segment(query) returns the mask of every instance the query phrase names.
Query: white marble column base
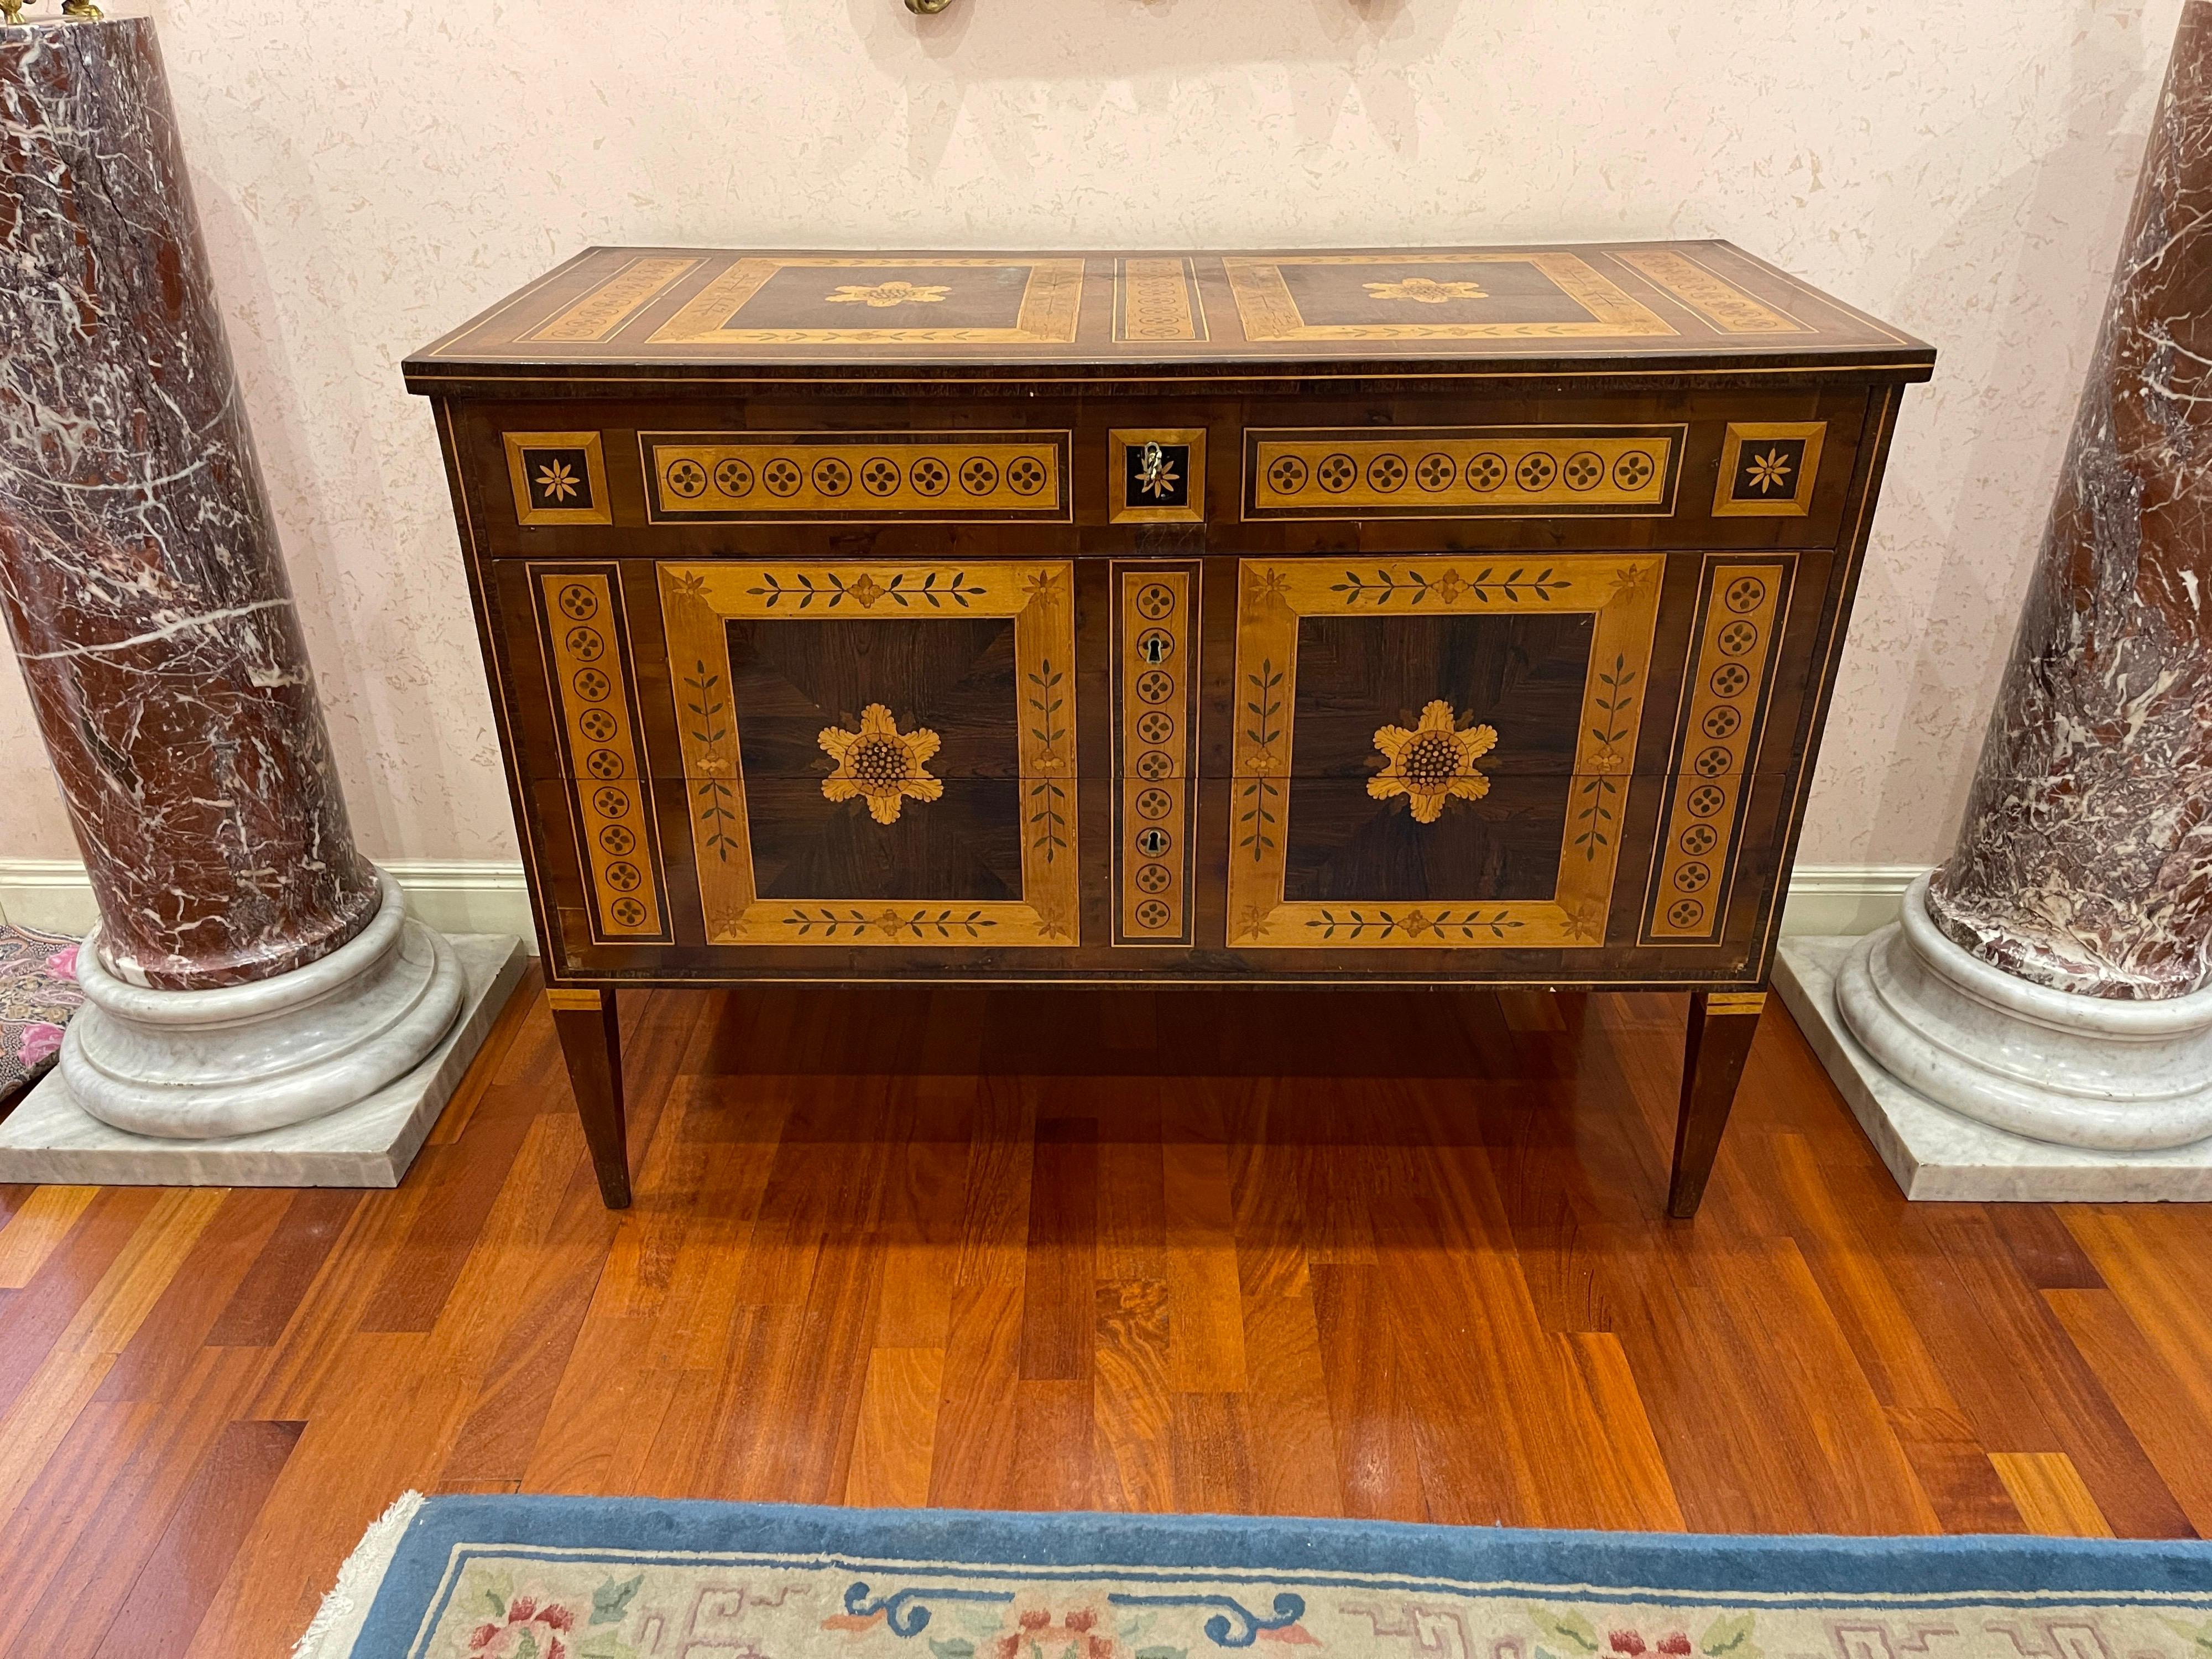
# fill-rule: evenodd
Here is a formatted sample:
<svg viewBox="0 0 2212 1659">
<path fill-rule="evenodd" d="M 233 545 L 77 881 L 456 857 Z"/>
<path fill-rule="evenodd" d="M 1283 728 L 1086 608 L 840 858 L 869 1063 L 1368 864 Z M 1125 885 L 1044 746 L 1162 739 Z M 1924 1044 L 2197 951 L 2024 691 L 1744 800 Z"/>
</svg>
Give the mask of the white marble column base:
<svg viewBox="0 0 2212 1659">
<path fill-rule="evenodd" d="M 465 984 L 460 1012 L 443 1041 L 415 1069 L 354 1104 L 301 1124 L 218 1139 L 184 1139 L 138 1135 L 113 1127 L 82 1110 L 58 1069 L 39 1084 L 0 1126 L 0 1183 L 294 1187 L 393 1187 L 398 1184 L 524 973 L 527 957 L 520 940 L 511 935 L 448 935 Z"/>
<path fill-rule="evenodd" d="M 126 981 L 109 969 L 96 926 L 76 954 L 76 976 L 87 1000 L 66 1029 L 57 1067 L 79 1107 L 125 1133 L 195 1139 L 243 1136 L 307 1121 L 360 1101 L 413 1069 L 443 1041 L 464 1000 L 463 976 L 445 939 L 408 915 L 403 890 L 387 873 L 377 871 L 380 907 L 354 939 L 302 967 L 240 985 L 196 990 L 160 989 Z"/>
<path fill-rule="evenodd" d="M 1773 974 L 1773 985 L 1906 1198 L 1917 1200 L 2094 1202 L 2212 1200 L 2212 1142 L 2158 1152 L 2106 1152 L 2055 1145 L 2011 1133 L 1941 1107 L 1887 1073 L 1846 1029 L 1837 1006 L 1835 986 L 1846 959 L 1863 943 L 1859 938 L 1796 935 L 1783 939 Z"/>
</svg>

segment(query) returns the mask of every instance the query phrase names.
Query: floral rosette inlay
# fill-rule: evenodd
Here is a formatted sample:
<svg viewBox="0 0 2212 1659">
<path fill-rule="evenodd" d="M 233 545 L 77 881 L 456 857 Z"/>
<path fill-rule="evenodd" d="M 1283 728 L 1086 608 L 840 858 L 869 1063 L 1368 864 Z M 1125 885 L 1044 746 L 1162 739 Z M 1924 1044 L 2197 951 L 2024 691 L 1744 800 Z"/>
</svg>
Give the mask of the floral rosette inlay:
<svg viewBox="0 0 2212 1659">
<path fill-rule="evenodd" d="M 1368 781 L 1368 793 L 1380 801 L 1407 795 L 1414 821 L 1425 824 L 1437 821 L 1449 799 L 1480 799 L 1488 793 L 1489 781 L 1474 763 L 1494 747 L 1498 738 L 1494 728 L 1485 724 L 1455 730 L 1455 714 L 1449 702 L 1438 699 L 1425 705 L 1416 729 L 1386 725 L 1376 732 L 1373 743 L 1387 763 L 1383 770 Z"/>
<path fill-rule="evenodd" d="M 905 800 L 933 801 L 943 796 L 943 783 L 927 774 L 924 765 L 940 749 L 940 736 L 927 727 L 901 734 L 890 710 L 878 702 L 864 709 L 858 732 L 838 727 L 824 727 L 818 735 L 819 746 L 836 763 L 836 769 L 823 783 L 823 796 L 834 803 L 862 797 L 874 822 L 887 826 L 897 821 Z"/>
</svg>

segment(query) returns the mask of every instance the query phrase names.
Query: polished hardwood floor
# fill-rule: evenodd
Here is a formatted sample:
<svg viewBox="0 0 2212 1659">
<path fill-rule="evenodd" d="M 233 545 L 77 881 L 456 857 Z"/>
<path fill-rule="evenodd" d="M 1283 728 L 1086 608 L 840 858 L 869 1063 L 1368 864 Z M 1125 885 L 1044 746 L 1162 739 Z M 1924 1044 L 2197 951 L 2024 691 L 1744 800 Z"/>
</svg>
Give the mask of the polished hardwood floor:
<svg viewBox="0 0 2212 1659">
<path fill-rule="evenodd" d="M 618 1492 L 856 1504 L 1263 1511 L 1539 1526 L 1844 1532 L 2039 1531 L 2176 1536 L 2212 1528 L 2212 1218 L 2203 1207 L 1909 1206 L 1899 1200 L 1778 1002 L 1770 1004 L 1702 1216 L 1670 1223 L 1661 1213 L 1686 999 L 1625 996 L 937 991 L 639 994 L 624 1000 L 639 1201 L 621 1216 L 600 1208 L 543 998 L 531 982 L 402 1188 L 378 1193 L 0 1188 L 0 1655 L 281 1656 L 365 1525 L 402 1490 Z"/>
</svg>

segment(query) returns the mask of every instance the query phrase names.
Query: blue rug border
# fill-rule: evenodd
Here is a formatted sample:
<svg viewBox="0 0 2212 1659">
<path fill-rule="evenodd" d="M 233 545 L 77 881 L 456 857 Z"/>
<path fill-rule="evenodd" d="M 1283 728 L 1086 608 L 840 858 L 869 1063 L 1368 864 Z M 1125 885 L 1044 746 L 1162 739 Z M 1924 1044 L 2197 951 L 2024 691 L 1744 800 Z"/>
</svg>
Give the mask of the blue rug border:
<svg viewBox="0 0 2212 1659">
<path fill-rule="evenodd" d="M 1072 1570 L 1098 1563 L 1316 1577 L 1367 1573 L 1559 1586 L 1602 1599 L 1607 1589 L 1653 1588 L 1701 1599 L 1737 1594 L 1865 1598 L 2016 1593 L 2070 1594 L 2090 1599 L 2196 1594 L 2212 1604 L 2212 1547 L 2203 1540 L 2121 1540 L 2008 1534 L 1882 1536 L 1632 1533 L 1544 1530 L 1299 1517 L 862 1509 L 702 1500 L 518 1494 L 429 1498 L 406 1528 L 354 1650 L 355 1659 L 403 1659 L 459 1544 L 932 1559 L 990 1565 Z"/>
</svg>

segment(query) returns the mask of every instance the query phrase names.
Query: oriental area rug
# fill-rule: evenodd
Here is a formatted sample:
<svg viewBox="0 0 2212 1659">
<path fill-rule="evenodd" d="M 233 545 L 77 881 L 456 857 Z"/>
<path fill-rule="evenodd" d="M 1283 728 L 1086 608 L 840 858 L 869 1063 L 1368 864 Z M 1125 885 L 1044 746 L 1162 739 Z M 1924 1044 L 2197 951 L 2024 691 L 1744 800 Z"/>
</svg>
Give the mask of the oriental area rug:
<svg viewBox="0 0 2212 1659">
<path fill-rule="evenodd" d="M 298 1659 L 2206 1659 L 2212 1655 L 2212 1545 L 2021 1538 L 1860 1539 L 1557 1533 L 1300 1520 L 857 1510 L 649 1500 L 408 1495 L 371 1529 L 297 1650 Z"/>
</svg>

